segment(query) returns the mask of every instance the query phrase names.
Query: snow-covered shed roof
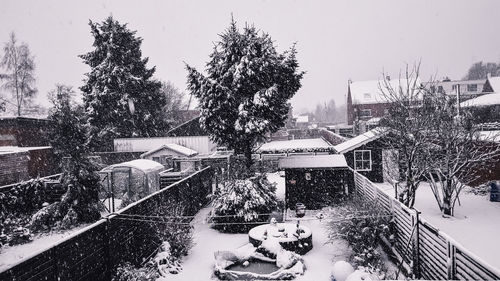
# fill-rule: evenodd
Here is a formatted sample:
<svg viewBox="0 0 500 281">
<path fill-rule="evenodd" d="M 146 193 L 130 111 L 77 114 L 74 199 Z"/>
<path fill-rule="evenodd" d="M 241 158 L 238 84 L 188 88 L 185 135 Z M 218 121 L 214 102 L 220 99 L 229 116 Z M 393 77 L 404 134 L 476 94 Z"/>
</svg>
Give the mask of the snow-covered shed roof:
<svg viewBox="0 0 500 281">
<path fill-rule="evenodd" d="M 484 141 L 495 142 L 500 143 L 500 130 L 497 130 L 493 131 L 480 131 L 478 137 L 478 139 Z"/>
<path fill-rule="evenodd" d="M 198 154 L 198 152 L 189 148 L 177 144 L 171 143 L 167 144 L 165 144 L 151 150 L 142 154 L 141 153 L 141 157 L 145 157 L 149 155 L 157 152 L 164 149 L 173 151 L 183 155 L 187 157 L 193 156 Z"/>
<path fill-rule="evenodd" d="M 489 77 L 488 76 L 487 81 L 491 87 L 494 93 L 500 93 L 500 76 L 498 77 Z"/>
<path fill-rule="evenodd" d="M 465 101 L 461 103 L 460 104 L 461 107 L 477 107 L 484 106 L 499 105 L 500 103 L 500 93 L 493 93 L 491 94 L 487 94 Z M 500 91 L 500 86 L 499 89 Z"/>
<path fill-rule="evenodd" d="M 15 153 L 26 152 L 32 150 L 36 150 L 49 149 L 52 147 L 50 146 L 31 147 L 7 146 L 0 146 L 0 154 L 8 154 Z"/>
<path fill-rule="evenodd" d="M 365 104 L 384 103 L 388 102 L 384 96 L 384 93 L 388 93 L 386 89 L 384 89 L 383 80 L 372 80 L 370 81 L 357 81 L 349 83 L 349 87 L 353 104 Z M 421 88 L 421 83 L 420 79 L 409 79 L 411 80 L 403 79 L 394 79 L 387 81 L 396 92 L 401 86 L 406 93 L 408 85 L 410 87 Z"/>
<path fill-rule="evenodd" d="M 281 152 L 304 151 L 312 151 L 323 150 L 328 151 L 326 150 L 332 149 L 333 151 L 333 146 L 328 143 L 328 142 L 321 138 L 317 138 L 313 139 L 301 139 L 282 141 L 274 141 L 263 144 L 256 152 L 261 153 Z"/>
<path fill-rule="evenodd" d="M 338 153 L 342 154 L 352 150 L 372 141 L 377 139 L 385 135 L 388 131 L 388 129 L 383 127 L 378 127 L 373 129 L 355 137 L 335 146 L 334 147 L 334 148 L 337 152 Z"/>
<path fill-rule="evenodd" d="M 301 116 L 297 116 L 296 121 L 296 123 L 308 123 L 309 121 L 309 116 L 307 115 L 299 115 Z"/>
<path fill-rule="evenodd" d="M 340 154 L 332 154 L 328 155 L 300 155 L 283 158 L 279 160 L 279 167 L 282 168 L 347 168 L 347 164 L 344 155 Z"/>
<path fill-rule="evenodd" d="M 165 169 L 164 166 L 159 163 L 155 161 L 144 159 L 136 159 L 138 160 L 134 160 L 126 162 L 115 164 L 107 167 L 101 170 L 102 171 L 109 171 L 113 169 L 113 168 L 122 167 L 128 167 L 137 169 L 143 171 L 144 173 L 155 172 L 159 172 Z"/>
</svg>

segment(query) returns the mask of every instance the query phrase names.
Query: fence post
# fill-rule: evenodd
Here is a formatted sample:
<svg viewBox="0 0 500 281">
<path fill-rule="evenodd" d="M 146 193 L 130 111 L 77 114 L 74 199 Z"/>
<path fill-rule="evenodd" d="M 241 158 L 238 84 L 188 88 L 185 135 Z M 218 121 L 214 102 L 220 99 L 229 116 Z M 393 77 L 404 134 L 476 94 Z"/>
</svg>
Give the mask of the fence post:
<svg viewBox="0 0 500 281">
<path fill-rule="evenodd" d="M 415 214 L 412 218 L 412 224 L 414 228 L 415 226 L 415 232 L 413 238 L 413 258 L 412 263 L 413 261 L 413 266 L 412 270 L 413 272 L 414 278 L 419 279 L 420 277 L 419 262 L 420 264 L 419 253 L 420 253 L 419 240 L 420 213 L 419 211 L 415 210 Z"/>
<path fill-rule="evenodd" d="M 447 255 L 448 253 L 447 260 L 447 279 L 449 280 L 453 280 L 455 279 L 456 271 L 456 265 L 455 256 L 456 250 L 454 245 L 449 241 L 447 241 Z"/>
</svg>

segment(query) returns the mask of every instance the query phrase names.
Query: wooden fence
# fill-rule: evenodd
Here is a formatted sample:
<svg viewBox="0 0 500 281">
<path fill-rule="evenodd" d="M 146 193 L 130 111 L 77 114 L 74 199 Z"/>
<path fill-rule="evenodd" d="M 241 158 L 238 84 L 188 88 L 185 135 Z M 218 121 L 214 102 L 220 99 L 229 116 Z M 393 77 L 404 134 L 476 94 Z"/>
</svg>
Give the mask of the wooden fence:
<svg viewBox="0 0 500 281">
<path fill-rule="evenodd" d="M 151 223 L 139 220 L 122 220 L 124 215 L 149 215 L 173 200 L 185 206 L 185 215 L 193 215 L 207 203 L 207 196 L 212 192 L 212 172 L 209 166 L 188 177 L 146 197 L 107 217 L 100 220 L 57 243 L 50 248 L 35 254 L 10 268 L 0 273 L 0 280 L 96 280 L 110 280 L 114 270 L 120 263 L 127 261 L 138 264 L 155 254 L 159 246 L 156 240 L 147 239 L 151 229 Z"/>
<path fill-rule="evenodd" d="M 393 216 L 395 223 L 395 236 L 391 244 L 397 258 L 403 264 L 404 268 L 416 278 L 431 280 L 496 280 L 500 279 L 500 270 L 493 267 L 472 253 L 448 235 L 433 226 L 419 215 L 417 210 L 408 208 L 397 200 L 387 194 L 378 186 L 359 173 L 353 171 L 354 175 L 355 192 L 361 197 L 377 204 L 385 211 Z"/>
</svg>

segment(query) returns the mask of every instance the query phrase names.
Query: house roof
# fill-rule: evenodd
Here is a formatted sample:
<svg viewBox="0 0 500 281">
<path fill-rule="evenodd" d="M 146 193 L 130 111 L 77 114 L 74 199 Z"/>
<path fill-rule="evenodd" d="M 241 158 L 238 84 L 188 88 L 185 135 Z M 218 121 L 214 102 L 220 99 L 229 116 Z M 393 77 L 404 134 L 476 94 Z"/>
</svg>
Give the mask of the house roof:
<svg viewBox="0 0 500 281">
<path fill-rule="evenodd" d="M 165 144 L 158 147 L 142 154 L 141 153 L 141 157 L 145 157 L 152 154 L 164 149 L 173 151 L 183 155 L 187 157 L 193 156 L 198 154 L 198 152 L 189 148 L 176 144 L 170 143 L 169 144 Z"/>
<path fill-rule="evenodd" d="M 382 84 L 384 80 L 372 80 L 370 81 L 357 81 L 349 83 L 349 87 L 353 104 L 365 104 L 386 103 L 387 99 L 384 97 L 384 93 L 388 93 L 386 89 L 384 89 Z M 421 83 L 420 79 L 406 80 L 408 79 L 395 79 L 387 81 L 393 89 L 396 90 L 401 86 L 405 92 L 408 84 L 413 85 L 416 87 L 420 87 Z"/>
<path fill-rule="evenodd" d="M 334 147 L 334 148 L 337 152 L 338 153 L 342 154 L 352 150 L 361 146 L 377 139 L 387 134 L 388 130 L 387 128 L 382 127 L 378 127 L 373 129 L 355 137 L 335 146 Z"/>
<path fill-rule="evenodd" d="M 299 115 L 301 116 L 297 116 L 296 121 L 296 123 L 308 123 L 309 121 L 309 116 L 307 115 Z"/>
<path fill-rule="evenodd" d="M 482 106 L 499 105 L 500 103 L 500 93 L 492 93 L 490 94 L 486 94 L 460 103 L 460 107 L 477 107 Z M 500 91 L 500 86 L 499 89 Z"/>
<path fill-rule="evenodd" d="M 321 138 L 317 138 L 315 139 L 301 139 L 282 141 L 274 141 L 263 144 L 257 151 L 260 153 L 265 152 L 276 152 L 297 151 L 311 151 L 324 149 L 325 150 L 332 149 L 333 151 L 333 146 L 328 143 L 328 142 Z"/>
<path fill-rule="evenodd" d="M 282 168 L 348 168 L 344 155 L 338 154 L 331 154 L 329 155 L 300 155 L 283 158 L 279 160 L 279 167 Z"/>
</svg>

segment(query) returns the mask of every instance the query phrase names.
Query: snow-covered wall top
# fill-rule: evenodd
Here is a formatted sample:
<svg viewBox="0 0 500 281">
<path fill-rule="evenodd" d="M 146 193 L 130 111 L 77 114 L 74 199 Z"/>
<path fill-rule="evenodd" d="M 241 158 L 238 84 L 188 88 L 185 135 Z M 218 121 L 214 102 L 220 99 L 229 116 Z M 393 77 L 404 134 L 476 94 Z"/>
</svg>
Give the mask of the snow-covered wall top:
<svg viewBox="0 0 500 281">
<path fill-rule="evenodd" d="M 209 154 L 215 151 L 216 147 L 216 144 L 210 140 L 208 136 L 188 136 L 186 137 L 167 137 L 145 138 L 123 138 L 114 140 L 114 150 L 118 152 L 145 152 L 159 147 L 166 144 L 177 144 L 196 151 L 200 154 Z"/>
</svg>

